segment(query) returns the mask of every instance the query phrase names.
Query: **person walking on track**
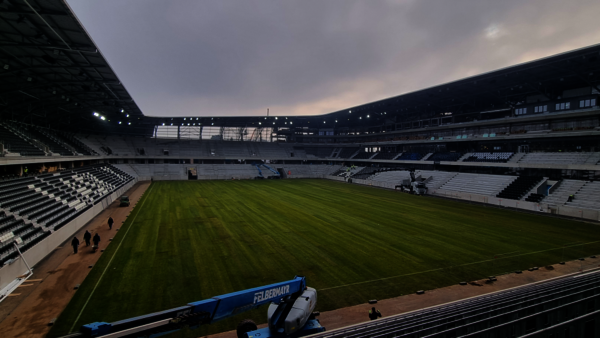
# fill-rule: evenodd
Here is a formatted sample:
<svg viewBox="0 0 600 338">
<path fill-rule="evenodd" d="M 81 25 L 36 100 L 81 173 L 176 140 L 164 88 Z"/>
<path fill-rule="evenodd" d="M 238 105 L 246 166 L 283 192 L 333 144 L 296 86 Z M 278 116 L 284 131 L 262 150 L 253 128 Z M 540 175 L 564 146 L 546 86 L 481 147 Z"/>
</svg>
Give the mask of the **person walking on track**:
<svg viewBox="0 0 600 338">
<path fill-rule="evenodd" d="M 87 229 L 83 237 L 83 238 L 86 244 L 86 246 L 89 246 L 90 245 L 90 241 L 92 236 L 90 232 Z"/>
<path fill-rule="evenodd" d="M 108 221 L 109 229 L 110 231 L 112 228 L 112 226 L 114 222 L 115 221 L 111 218 L 113 217 L 109 217 Z"/>
<path fill-rule="evenodd" d="M 373 306 L 371 310 L 369 310 L 369 318 L 372 320 L 374 320 L 378 318 L 378 317 L 382 317 L 382 316 L 379 310 L 376 310 Z"/>
<path fill-rule="evenodd" d="M 97 246 L 98 246 L 98 245 L 100 241 L 100 237 L 98 233 L 96 233 L 93 238 L 94 245 Z"/>
<path fill-rule="evenodd" d="M 73 247 L 74 253 L 75 254 L 79 253 L 78 252 L 78 247 L 80 242 L 79 241 L 75 236 L 71 242 L 71 246 Z"/>
</svg>

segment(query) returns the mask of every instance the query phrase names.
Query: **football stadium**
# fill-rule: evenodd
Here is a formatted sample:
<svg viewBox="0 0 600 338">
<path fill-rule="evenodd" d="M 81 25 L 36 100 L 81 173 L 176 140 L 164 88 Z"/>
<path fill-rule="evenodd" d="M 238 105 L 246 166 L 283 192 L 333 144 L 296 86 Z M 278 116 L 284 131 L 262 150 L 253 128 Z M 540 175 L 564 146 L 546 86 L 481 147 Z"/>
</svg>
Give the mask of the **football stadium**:
<svg viewBox="0 0 600 338">
<path fill-rule="evenodd" d="M 324 114 L 239 116 L 205 114 L 152 116 L 143 113 L 68 4 L 61 0 L 0 1 L 0 281 L 0 336 L 5 337 L 434 337 L 596 337 L 600 335 L 600 91 L 600 44 L 580 48 Z"/>
</svg>

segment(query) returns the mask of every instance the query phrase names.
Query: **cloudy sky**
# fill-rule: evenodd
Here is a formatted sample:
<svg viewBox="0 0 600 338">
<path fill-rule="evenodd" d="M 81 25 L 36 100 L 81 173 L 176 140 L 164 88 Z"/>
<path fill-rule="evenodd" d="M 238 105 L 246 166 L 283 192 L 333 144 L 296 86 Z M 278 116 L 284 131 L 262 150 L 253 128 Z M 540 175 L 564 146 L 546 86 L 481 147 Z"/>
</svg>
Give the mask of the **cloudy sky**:
<svg viewBox="0 0 600 338">
<path fill-rule="evenodd" d="M 600 42 L 598 23 L 599 0 L 288 0 L 67 0 L 74 11 L 144 113 L 151 116 L 264 115 L 269 107 L 272 115 L 308 115 L 325 113 L 423 88 Z"/>
</svg>

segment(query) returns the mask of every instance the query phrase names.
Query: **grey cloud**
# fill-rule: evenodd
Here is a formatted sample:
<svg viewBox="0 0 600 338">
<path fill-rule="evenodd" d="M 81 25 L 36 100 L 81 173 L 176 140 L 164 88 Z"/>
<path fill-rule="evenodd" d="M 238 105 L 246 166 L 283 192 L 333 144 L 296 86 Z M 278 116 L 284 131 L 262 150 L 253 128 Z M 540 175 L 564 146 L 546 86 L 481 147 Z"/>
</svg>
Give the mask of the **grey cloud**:
<svg viewBox="0 0 600 338">
<path fill-rule="evenodd" d="M 97 0 L 68 0 L 75 12 L 146 115 L 222 115 L 263 114 L 266 107 L 277 107 L 277 114 L 319 114 L 391 96 L 568 49 L 596 43 L 600 35 L 595 28 L 594 14 L 599 12 L 600 4 L 595 1 L 534 0 L 530 1 L 434 0 L 327 0 L 278 1 L 274 0 L 224 1 Z M 488 27 L 494 27 L 492 36 L 486 37 Z"/>
</svg>

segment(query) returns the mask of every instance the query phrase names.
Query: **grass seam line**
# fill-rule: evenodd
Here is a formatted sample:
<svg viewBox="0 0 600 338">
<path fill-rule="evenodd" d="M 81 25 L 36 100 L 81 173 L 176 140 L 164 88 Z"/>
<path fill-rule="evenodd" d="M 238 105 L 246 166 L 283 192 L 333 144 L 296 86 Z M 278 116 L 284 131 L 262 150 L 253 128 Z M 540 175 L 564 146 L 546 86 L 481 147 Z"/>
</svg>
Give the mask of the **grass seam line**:
<svg viewBox="0 0 600 338">
<path fill-rule="evenodd" d="M 482 263 L 495 261 L 495 259 L 489 259 L 485 260 L 446 267 L 433 269 L 429 270 L 416 272 L 388 277 L 353 283 L 336 286 L 327 288 L 319 289 L 316 291 L 323 291 L 357 285 L 369 283 L 379 281 L 408 276 L 437 271 L 443 270 L 449 268 L 456 267 L 460 267 Z M 516 255 L 505 257 L 505 259 L 508 258 L 518 257 L 532 254 L 550 251 L 562 249 L 563 247 L 558 247 L 551 249 L 543 250 Z M 599 243 L 600 241 L 594 241 L 592 242 L 582 243 L 574 245 L 568 246 L 563 246 L 566 248 L 590 244 Z"/>
<path fill-rule="evenodd" d="M 73 333 L 73 329 L 74 329 L 77 322 L 81 316 L 86 307 L 103 277 L 105 273 L 108 269 L 119 249 L 130 229 L 133 227 L 135 220 L 139 214 L 144 204 L 147 199 L 147 195 L 142 204 L 138 210 L 131 223 L 120 242 L 115 251 L 101 275 L 82 308 L 69 331 L 69 334 Z M 143 193 L 143 195 L 151 190 L 152 184 L 149 189 Z"/>
</svg>

